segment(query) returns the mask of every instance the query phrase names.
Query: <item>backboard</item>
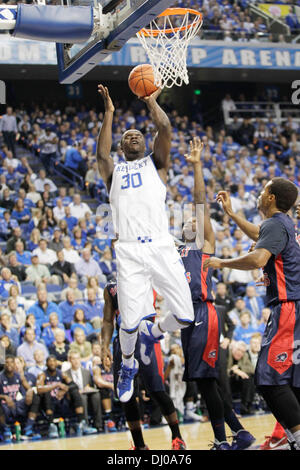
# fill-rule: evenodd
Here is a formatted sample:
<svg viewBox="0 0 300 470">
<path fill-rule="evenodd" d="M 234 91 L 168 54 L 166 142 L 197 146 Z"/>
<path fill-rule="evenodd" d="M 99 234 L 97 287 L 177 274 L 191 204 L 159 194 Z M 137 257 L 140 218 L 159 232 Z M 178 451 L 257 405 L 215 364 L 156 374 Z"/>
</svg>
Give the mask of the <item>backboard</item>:
<svg viewBox="0 0 300 470">
<path fill-rule="evenodd" d="M 57 55 L 59 71 L 59 81 L 63 84 L 71 84 L 78 80 L 112 53 L 120 50 L 127 41 L 132 37 L 141 29 L 149 24 L 152 19 L 156 17 L 172 4 L 175 0 L 61 0 L 63 5 L 67 7 L 76 6 L 85 6 L 94 8 L 94 28 L 93 33 L 87 42 L 83 44 L 56 44 Z"/>
</svg>

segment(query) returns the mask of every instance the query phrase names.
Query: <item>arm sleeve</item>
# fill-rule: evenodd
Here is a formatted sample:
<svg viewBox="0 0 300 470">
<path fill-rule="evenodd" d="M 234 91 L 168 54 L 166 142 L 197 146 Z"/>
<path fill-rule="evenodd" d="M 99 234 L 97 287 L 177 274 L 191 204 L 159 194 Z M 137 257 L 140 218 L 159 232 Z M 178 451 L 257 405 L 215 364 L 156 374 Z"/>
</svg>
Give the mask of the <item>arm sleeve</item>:
<svg viewBox="0 0 300 470">
<path fill-rule="evenodd" d="M 276 256 L 283 251 L 287 243 L 288 239 L 288 235 L 284 225 L 276 220 L 269 219 L 263 222 L 260 229 L 259 236 L 258 240 L 256 244 L 255 249 L 265 249 L 272 253 L 272 254 Z"/>
</svg>

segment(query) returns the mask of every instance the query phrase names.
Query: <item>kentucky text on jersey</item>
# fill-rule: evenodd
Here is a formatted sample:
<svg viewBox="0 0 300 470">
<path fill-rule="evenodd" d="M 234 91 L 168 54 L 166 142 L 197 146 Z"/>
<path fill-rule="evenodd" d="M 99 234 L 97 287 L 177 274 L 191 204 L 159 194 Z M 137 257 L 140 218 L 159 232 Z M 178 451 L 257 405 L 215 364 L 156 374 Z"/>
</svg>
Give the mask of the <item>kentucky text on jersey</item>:
<svg viewBox="0 0 300 470">
<path fill-rule="evenodd" d="M 211 257 L 212 255 L 203 253 L 202 250 L 196 249 L 193 243 L 193 246 L 183 246 L 179 248 L 179 252 L 182 258 L 186 273 L 186 275 L 192 295 L 192 299 L 194 303 L 202 301 L 213 301 L 212 292 L 212 276 L 213 270 L 204 271 L 203 266 L 204 260 Z"/>
</svg>

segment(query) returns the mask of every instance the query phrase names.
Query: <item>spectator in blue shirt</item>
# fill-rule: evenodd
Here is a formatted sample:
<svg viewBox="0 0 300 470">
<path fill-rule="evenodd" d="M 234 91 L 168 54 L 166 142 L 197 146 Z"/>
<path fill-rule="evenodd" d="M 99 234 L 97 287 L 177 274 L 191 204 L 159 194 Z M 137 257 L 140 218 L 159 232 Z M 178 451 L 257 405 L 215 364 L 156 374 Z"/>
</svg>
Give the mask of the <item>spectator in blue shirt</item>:
<svg viewBox="0 0 300 470">
<path fill-rule="evenodd" d="M 67 291 L 66 296 L 66 300 L 59 303 L 59 308 L 61 312 L 62 316 L 62 322 L 67 329 L 69 329 L 72 321 L 73 321 L 74 315 L 76 310 L 81 308 L 83 307 L 79 303 L 75 303 L 75 297 L 74 293 L 71 289 Z"/>
<path fill-rule="evenodd" d="M 266 307 L 262 309 L 262 317 L 261 322 L 258 327 L 257 330 L 257 331 L 263 335 L 269 319 L 271 312 L 270 308 Z"/>
<path fill-rule="evenodd" d="M 35 317 L 37 323 L 42 329 L 47 327 L 50 323 L 49 322 L 49 315 L 55 311 L 58 315 L 59 321 L 61 321 L 61 312 L 59 308 L 56 303 L 47 301 L 47 291 L 44 286 L 38 289 L 37 296 L 38 300 L 28 309 L 28 313 L 33 313 Z"/>
<path fill-rule="evenodd" d="M 12 218 L 16 219 L 20 224 L 25 224 L 30 221 L 31 217 L 31 213 L 29 209 L 24 207 L 24 203 L 22 199 L 20 197 L 16 202 L 15 207 L 11 214 Z"/>
<path fill-rule="evenodd" d="M 90 323 L 86 320 L 84 311 L 82 308 L 78 308 L 75 312 L 73 320 L 71 327 L 71 334 L 73 338 L 74 336 L 74 331 L 78 328 L 82 328 L 86 336 L 90 335 L 94 330 L 94 329 Z"/>
<path fill-rule="evenodd" d="M 250 339 L 253 333 L 257 332 L 257 329 L 251 326 L 251 316 L 250 312 L 246 311 L 243 311 L 240 317 L 240 326 L 237 326 L 235 330 L 233 335 L 233 339 L 236 341 L 242 341 L 246 343 L 248 346 L 250 343 Z"/>
<path fill-rule="evenodd" d="M 24 245 L 22 241 L 23 240 L 17 240 L 15 244 L 16 257 L 18 262 L 27 267 L 31 265 L 32 264 L 31 261 L 32 252 L 30 251 L 24 250 Z"/>
<path fill-rule="evenodd" d="M 1 239 L 6 241 L 10 237 L 12 236 L 13 230 L 13 229 L 19 225 L 16 219 L 12 218 L 11 219 L 10 212 L 8 211 L 4 211 L 3 216 L 4 217 L 0 219 L 0 237 Z"/>
<path fill-rule="evenodd" d="M 90 288 L 87 293 L 87 297 L 88 299 L 85 303 L 83 307 L 85 312 L 85 316 L 88 321 L 92 323 L 92 324 L 95 329 L 99 329 L 101 327 L 101 323 L 100 319 L 103 318 L 103 305 L 104 305 L 102 301 L 96 300 L 96 294 L 94 289 Z"/>
<path fill-rule="evenodd" d="M 257 295 L 255 286 L 247 286 L 246 291 L 246 296 L 244 297 L 245 303 L 245 307 L 250 311 L 252 318 L 251 322 L 253 326 L 255 326 L 260 322 L 262 313 L 262 309 L 265 307 L 264 302 L 262 298 Z"/>
<path fill-rule="evenodd" d="M 52 345 L 55 340 L 55 332 L 57 328 L 64 330 L 64 326 L 63 323 L 59 322 L 59 320 L 58 316 L 56 312 L 54 312 L 49 315 L 49 325 L 43 329 L 42 336 L 41 334 L 41 339 L 43 339 L 48 349 L 50 345 Z"/>
<path fill-rule="evenodd" d="M 29 313 L 26 317 L 25 324 L 20 330 L 20 343 L 22 343 L 26 329 L 27 328 L 31 328 L 34 330 L 35 334 L 35 338 L 39 341 L 41 334 L 41 330 L 40 326 L 36 323 L 36 321 L 35 317 L 33 313 Z"/>
<path fill-rule="evenodd" d="M 5 336 L 7 336 L 11 341 L 14 347 L 18 347 L 19 345 L 19 334 L 17 329 L 11 327 L 11 319 L 9 315 L 3 312 L 0 318 L 0 337 Z"/>
<path fill-rule="evenodd" d="M 65 220 L 67 222 L 68 228 L 69 231 L 72 232 L 74 227 L 76 226 L 78 222 L 77 218 L 72 216 L 71 213 L 70 207 L 69 206 L 65 207 L 65 218 L 61 220 Z"/>
</svg>

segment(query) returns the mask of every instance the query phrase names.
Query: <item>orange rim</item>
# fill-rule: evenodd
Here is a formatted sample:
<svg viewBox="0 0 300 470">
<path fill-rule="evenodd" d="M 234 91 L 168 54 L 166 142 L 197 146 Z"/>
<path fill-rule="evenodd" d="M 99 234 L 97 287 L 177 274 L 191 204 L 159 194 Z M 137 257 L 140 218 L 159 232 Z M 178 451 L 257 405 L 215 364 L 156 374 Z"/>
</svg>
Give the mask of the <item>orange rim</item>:
<svg viewBox="0 0 300 470">
<path fill-rule="evenodd" d="M 140 30 L 137 34 L 146 36 L 147 37 L 154 36 L 158 36 L 162 31 L 166 34 L 171 34 L 179 31 L 183 31 L 191 28 L 195 28 L 202 20 L 202 14 L 195 10 L 187 8 L 168 8 L 157 17 L 160 17 L 180 15 L 185 15 L 188 13 L 192 14 L 198 17 L 197 21 L 187 25 L 174 28 L 162 29 L 148 29 L 144 28 Z"/>
</svg>

